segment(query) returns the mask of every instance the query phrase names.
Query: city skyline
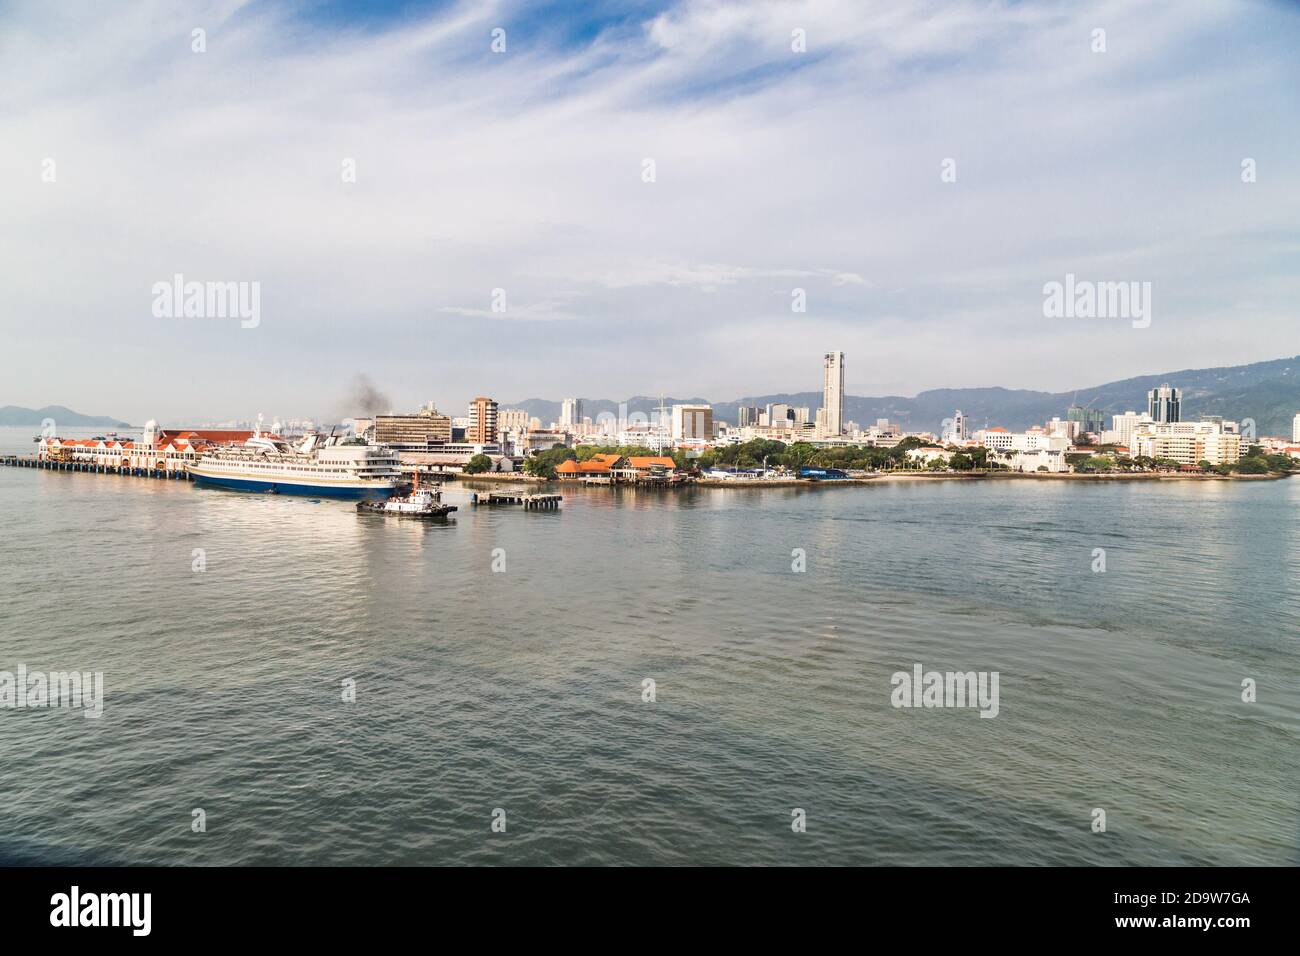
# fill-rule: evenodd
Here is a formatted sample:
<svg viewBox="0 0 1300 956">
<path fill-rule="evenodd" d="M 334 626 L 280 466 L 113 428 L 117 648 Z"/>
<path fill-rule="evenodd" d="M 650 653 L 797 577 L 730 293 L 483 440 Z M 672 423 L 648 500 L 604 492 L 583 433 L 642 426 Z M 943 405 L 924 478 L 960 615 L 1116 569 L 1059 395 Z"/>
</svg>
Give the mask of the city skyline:
<svg viewBox="0 0 1300 956">
<path fill-rule="evenodd" d="M 614 3 L 533 13 L 520 4 L 407 6 L 350 23 L 315 6 L 272 3 L 59 11 L 29 2 L 6 7 L 0 64 L 6 124 L 0 188 L 8 235 L 0 345 L 8 355 L 55 356 L 6 366 L 6 402 L 34 407 L 54 403 L 135 419 L 211 419 L 243 406 L 337 417 L 358 371 L 386 384 L 396 407 L 415 407 L 435 386 L 441 402 L 459 408 L 495 381 L 511 383 L 507 400 L 558 393 L 555 371 L 582 372 L 585 392 L 734 396 L 806 386 L 790 342 L 853 353 L 857 394 L 908 395 L 938 387 L 1068 388 L 1148 371 L 1270 359 L 1293 327 L 1296 280 L 1287 258 L 1300 205 L 1298 129 L 1272 118 L 1294 112 L 1300 13 L 1281 4 L 1173 9 L 1155 2 L 1056 8 L 965 3 L 868 12 L 853 4 Z M 1046 318 L 1044 288 L 1092 283 L 1150 283 L 1143 318 Z M 179 276 L 200 283 L 257 283 L 258 319 L 183 317 L 179 300 L 159 309 L 153 290 Z M 74 52 L 60 41 L 70 29 L 97 42 Z M 182 390 L 157 388 L 187 358 Z M 1108 31 L 1105 51 L 1093 50 L 1098 24 Z M 1191 154 L 1185 144 L 1208 141 L 1218 148 Z"/>
<path fill-rule="evenodd" d="M 1248 371 L 1273 379 L 1276 386 L 1288 381 L 1293 367 L 1300 371 L 1300 356 L 1245 366 L 1234 366 L 1152 372 L 1134 379 L 1093 385 L 1085 389 L 1075 389 L 1067 410 L 1067 417 L 1091 420 L 1141 407 L 1153 412 L 1152 397 L 1157 389 L 1169 387 L 1171 378 L 1183 381 L 1188 377 L 1202 381 L 1221 382 L 1237 379 Z M 553 421 L 560 425 L 580 423 L 586 415 L 586 405 L 617 407 L 626 402 L 639 406 L 649 402 L 657 406 L 659 402 L 690 404 L 701 400 L 701 396 L 653 396 L 641 395 L 615 399 L 586 396 L 557 399 L 534 397 L 509 401 L 498 400 L 491 396 L 486 397 L 499 409 L 502 416 L 523 414 L 520 406 L 532 406 L 543 403 L 557 406 Z M 419 401 L 410 406 L 401 406 L 389 400 L 388 393 L 368 380 L 357 382 L 352 391 L 356 397 L 349 407 L 355 411 L 363 405 L 369 407 L 369 414 L 388 414 L 407 415 L 415 413 L 436 412 L 446 408 L 448 416 L 464 420 L 474 415 L 474 405 L 482 395 L 467 404 L 462 415 L 455 406 L 438 399 Z M 151 413 L 141 420 L 162 418 L 174 424 L 187 423 L 192 426 L 213 427 L 221 423 L 251 424 L 261 416 L 268 424 L 276 420 L 328 422 L 331 417 L 302 412 L 286 414 L 281 410 L 263 411 L 259 410 L 202 418 L 182 418 Z M 815 403 L 803 411 L 814 411 L 824 405 L 827 392 L 827 359 L 838 354 L 843 362 L 843 352 L 823 355 L 823 383 L 820 391 L 810 388 L 797 392 L 781 392 L 755 393 L 733 400 L 704 399 L 711 407 L 734 405 L 742 412 L 746 409 L 745 402 L 756 400 L 770 404 L 772 399 L 821 396 L 821 404 Z M 940 389 L 913 397 L 917 400 L 924 395 L 938 396 L 948 392 L 974 393 L 983 392 L 1003 392 L 1009 395 L 1032 395 L 1065 400 L 1068 390 L 1054 393 L 1008 390 L 1001 386 L 989 386 L 983 389 L 956 390 Z M 1111 400 L 1102 408 L 1093 408 L 1097 396 L 1120 386 L 1140 387 L 1141 395 Z M 841 421 L 845 420 L 842 412 L 844 399 L 855 402 L 914 400 L 903 396 L 852 395 L 843 389 L 840 397 Z M 85 416 L 88 410 L 68 408 L 55 403 L 27 411 L 50 410 L 52 414 L 60 407 L 63 411 Z M 982 417 L 986 425 L 997 424 L 997 413 L 990 417 L 987 411 Z M 1206 390 L 1203 384 L 1191 392 L 1203 400 L 1206 396 Z M 22 406 L 0 406 L 0 412 L 23 411 Z M 355 416 L 349 412 L 338 416 L 336 421 L 344 421 Z M 1253 411 L 1251 402 L 1245 399 L 1240 408 Z M 1239 417 L 1251 417 L 1238 409 L 1231 414 Z M 856 414 L 863 418 L 863 424 L 870 416 L 860 410 Z M 1173 391 L 1181 395 L 1183 388 L 1174 385 Z M 1095 394 L 1082 405 L 1082 396 Z M 1143 381 L 1155 382 L 1159 384 L 1141 385 Z M 507 426 L 504 416 L 500 425 Z M 99 416 L 108 420 L 112 416 Z M 947 415 L 949 408 L 942 411 Z"/>
</svg>

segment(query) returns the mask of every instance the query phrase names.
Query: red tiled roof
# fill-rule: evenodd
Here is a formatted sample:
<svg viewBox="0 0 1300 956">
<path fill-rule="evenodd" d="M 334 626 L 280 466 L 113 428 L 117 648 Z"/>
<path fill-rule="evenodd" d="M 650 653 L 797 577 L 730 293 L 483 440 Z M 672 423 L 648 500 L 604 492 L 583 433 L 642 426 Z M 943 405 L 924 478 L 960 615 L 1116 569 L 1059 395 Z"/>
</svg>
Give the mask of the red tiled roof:
<svg viewBox="0 0 1300 956">
<path fill-rule="evenodd" d="M 214 443 L 243 443 L 253 436 L 252 430 L 192 429 L 164 429 L 159 434 L 160 443 L 182 439 L 192 442 L 198 440 Z M 265 437 L 277 438 L 269 435 Z"/>
</svg>

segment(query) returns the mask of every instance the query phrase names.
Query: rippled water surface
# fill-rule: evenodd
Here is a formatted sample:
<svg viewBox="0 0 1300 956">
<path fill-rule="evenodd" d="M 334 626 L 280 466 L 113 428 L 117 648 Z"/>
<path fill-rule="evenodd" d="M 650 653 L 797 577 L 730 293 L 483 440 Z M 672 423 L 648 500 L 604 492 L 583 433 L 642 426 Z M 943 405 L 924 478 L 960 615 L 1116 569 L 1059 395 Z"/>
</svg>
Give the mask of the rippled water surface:
<svg viewBox="0 0 1300 956">
<path fill-rule="evenodd" d="M 928 481 L 818 490 L 640 492 L 566 488 L 562 511 L 474 510 L 456 486 L 444 498 L 461 509 L 450 523 L 428 525 L 357 516 L 351 504 L 198 489 L 187 483 L 0 468 L 0 669 L 103 671 L 107 700 L 100 720 L 67 710 L 0 710 L 0 862 L 445 864 L 449 863 L 1294 864 L 1298 862 L 1300 481 L 1128 483 Z M 968 711 L 892 708 L 890 675 L 920 662 L 926 669 L 999 671 L 1001 712 L 992 720 Z M 1091 833 L 1092 810 L 1106 809 L 1107 833 Z M 1258 702 L 1241 702 L 1242 679 L 1257 681 Z M 794 807 L 807 810 L 807 833 L 791 832 Z M 492 809 L 506 810 L 507 832 L 491 832 Z M 206 811 L 207 832 L 191 832 L 192 809 Z M 790 571 L 794 548 L 806 550 L 807 572 Z M 657 702 L 642 703 L 642 679 L 656 681 Z M 1094 548 L 1106 549 L 1106 573 L 1092 572 Z M 356 680 L 356 703 L 340 699 L 346 678 Z M 492 573 L 493 549 L 504 549 L 505 572 Z M 206 571 L 192 571 L 194 548 L 206 552 Z"/>
</svg>

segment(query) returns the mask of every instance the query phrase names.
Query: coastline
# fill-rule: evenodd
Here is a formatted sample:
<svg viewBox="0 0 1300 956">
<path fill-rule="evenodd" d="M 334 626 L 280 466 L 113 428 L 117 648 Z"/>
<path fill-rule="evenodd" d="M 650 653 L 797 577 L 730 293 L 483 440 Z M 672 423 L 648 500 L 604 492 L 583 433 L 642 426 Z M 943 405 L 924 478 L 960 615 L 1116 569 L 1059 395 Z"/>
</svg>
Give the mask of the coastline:
<svg viewBox="0 0 1300 956">
<path fill-rule="evenodd" d="M 791 479 L 743 481 L 723 479 L 700 479 L 689 483 L 695 487 L 743 488 L 797 487 L 822 488 L 841 486 L 860 486 L 878 482 L 905 482 L 998 480 L 1099 481 L 1251 481 L 1284 479 L 1292 476 L 1281 472 L 1261 475 L 1213 475 L 1168 473 L 1098 474 L 997 472 L 928 473 L 922 472 L 884 472 L 865 478 L 826 480 Z"/>
</svg>

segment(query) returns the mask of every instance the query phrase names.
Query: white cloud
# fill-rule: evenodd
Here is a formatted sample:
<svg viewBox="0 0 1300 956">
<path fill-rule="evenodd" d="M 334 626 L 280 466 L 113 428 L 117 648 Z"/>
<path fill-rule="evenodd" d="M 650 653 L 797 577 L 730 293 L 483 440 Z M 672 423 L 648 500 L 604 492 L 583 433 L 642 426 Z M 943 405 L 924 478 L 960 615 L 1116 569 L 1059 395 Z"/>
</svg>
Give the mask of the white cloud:
<svg viewBox="0 0 1300 956">
<path fill-rule="evenodd" d="M 300 21 L 289 8 L 260 4 L 9 5 L 0 16 L 0 276 L 5 292 L 0 334 L 8 403 L 65 405 L 131 417 L 246 414 L 254 406 L 292 415 L 330 408 L 361 368 L 401 402 L 569 393 L 576 378 L 592 397 L 664 392 L 718 397 L 817 387 L 822 350 L 849 350 L 855 395 L 973 384 L 1066 388 L 1142 372 L 1270 357 L 1293 350 L 1290 246 L 1299 209 L 1294 13 L 1262 5 L 847 3 L 685 3 L 635 29 L 561 48 L 528 31 L 519 5 L 464 3 L 434 17 L 366 31 Z M 1044 324 L 1039 289 L 1065 272 L 1154 282 L 1158 313 L 1144 332 Z M 152 319 L 150 285 L 178 272 L 197 279 L 260 280 L 263 318 L 258 330 Z M 187 375 L 163 391 L 151 375 L 122 376 L 113 362 L 160 368 L 185 355 Z M 1237 173 L 1242 156 L 1259 160 L 1259 182 L 1244 186 Z M 792 315 L 788 295 L 793 285 L 807 288 L 809 313 Z M 1095 24 L 1108 28 L 1108 53 L 1092 54 L 1087 41 Z M 509 289 L 507 322 L 487 305 L 493 288 Z M 508 53 L 489 52 L 490 29 L 509 30 Z M 190 30 L 205 26 L 208 52 L 191 53 Z M 806 30 L 808 53 L 790 51 L 790 30 Z M 956 159 L 957 182 L 940 182 L 940 162 Z M 56 160 L 57 182 L 40 181 L 43 159 Z M 640 179 L 645 157 L 656 160 L 656 182 Z M 356 183 L 341 180 L 343 160 L 356 160 Z M 1229 322 L 1231 341 L 1210 344 Z"/>
</svg>

